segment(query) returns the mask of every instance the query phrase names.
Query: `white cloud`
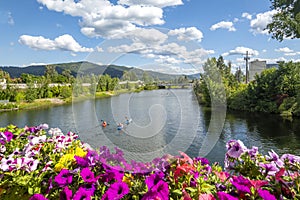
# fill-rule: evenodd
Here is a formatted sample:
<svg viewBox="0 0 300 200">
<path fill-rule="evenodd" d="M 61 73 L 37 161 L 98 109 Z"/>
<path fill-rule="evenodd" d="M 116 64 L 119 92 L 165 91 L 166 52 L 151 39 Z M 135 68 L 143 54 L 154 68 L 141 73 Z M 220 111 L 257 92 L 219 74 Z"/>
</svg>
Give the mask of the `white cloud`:
<svg viewBox="0 0 300 200">
<path fill-rule="evenodd" d="M 144 1 L 138 0 L 119 0 L 118 3 L 124 5 L 129 5 L 127 6 L 135 5 L 152 6 L 158 7 L 161 8 L 169 6 L 172 6 L 183 5 L 183 2 L 180 0 L 147 0 L 142 0 Z"/>
<path fill-rule="evenodd" d="M 272 16 L 278 12 L 275 10 L 271 10 L 273 11 L 269 11 L 262 13 L 257 14 L 255 19 L 253 19 L 250 21 L 251 31 L 252 32 L 255 34 L 259 33 L 260 34 L 268 34 L 268 30 L 266 30 L 267 25 L 272 22 Z"/>
<path fill-rule="evenodd" d="M 104 52 L 104 51 L 101 47 L 97 46 L 96 49 L 97 52 Z"/>
<path fill-rule="evenodd" d="M 222 28 L 224 29 L 228 29 L 230 31 L 236 31 L 235 27 L 233 26 L 233 22 L 227 21 L 222 21 L 220 22 L 215 24 L 210 27 L 210 30 L 214 31 L 214 30 Z"/>
<path fill-rule="evenodd" d="M 297 52 L 292 52 L 290 53 L 286 53 L 283 55 L 288 56 L 296 56 L 297 54 Z"/>
<path fill-rule="evenodd" d="M 113 38 L 123 38 L 130 35 L 126 33 L 137 30 L 141 30 L 143 27 L 153 25 L 160 25 L 164 24 L 162 7 L 182 4 L 182 0 L 170 0 L 166 1 L 150 0 L 143 1 L 143 5 L 141 5 L 134 0 L 121 0 L 117 6 L 106 0 L 99 0 L 95 1 L 87 0 L 78 1 L 70 0 L 58 0 L 54 1 L 44 0 L 36 0 L 40 3 L 45 6 L 50 10 L 52 10 L 73 16 L 76 16 L 81 18 L 79 25 L 81 26 L 81 32 L 89 37 L 100 37 L 108 39 Z"/>
<path fill-rule="evenodd" d="M 287 53 L 291 53 L 294 51 L 292 50 L 287 47 L 282 47 L 284 48 L 275 49 L 275 51 L 280 52 Z"/>
<path fill-rule="evenodd" d="M 252 15 L 246 12 L 244 12 L 243 14 L 242 12 L 242 17 L 247 19 L 250 20 L 252 19 Z"/>
<path fill-rule="evenodd" d="M 186 46 L 181 45 L 174 42 L 162 44 L 148 44 L 135 42 L 129 45 L 124 45 L 112 46 L 108 48 L 108 52 L 113 53 L 121 53 L 119 54 L 128 53 L 133 53 L 138 54 L 145 58 L 153 59 L 157 62 L 160 63 L 177 64 L 181 63 L 182 64 L 190 64 L 197 65 L 201 64 L 206 61 L 207 56 L 215 52 L 212 50 L 206 50 L 202 48 L 191 49 L 187 49 Z"/>
<path fill-rule="evenodd" d="M 234 18 L 233 22 L 235 22 L 235 23 L 239 21 L 239 19 L 238 18 Z"/>
<path fill-rule="evenodd" d="M 10 25 L 14 25 L 15 21 L 14 23 L 14 20 L 12 16 L 12 13 L 10 12 L 8 12 L 8 24 Z"/>
<path fill-rule="evenodd" d="M 259 52 L 256 50 L 250 49 L 252 48 L 242 47 L 236 47 L 235 49 L 231 50 L 228 52 L 223 53 L 222 56 L 225 56 L 238 54 L 245 55 L 248 50 L 248 52 L 249 55 L 253 55 L 255 56 L 259 55 Z"/>
<path fill-rule="evenodd" d="M 201 41 L 203 37 L 203 33 L 195 27 L 190 27 L 188 28 L 181 28 L 173 30 L 170 30 L 168 33 L 168 35 L 175 36 L 177 36 L 177 39 L 183 41 L 188 41 L 195 40 L 200 42 Z"/>
<path fill-rule="evenodd" d="M 53 40 L 39 36 L 34 36 L 24 35 L 20 36 L 19 41 L 21 44 L 29 46 L 30 48 L 42 50 L 60 50 L 76 52 L 92 52 L 93 50 L 92 48 L 88 48 L 84 47 L 77 43 L 71 35 L 66 34 L 56 38 Z"/>
</svg>

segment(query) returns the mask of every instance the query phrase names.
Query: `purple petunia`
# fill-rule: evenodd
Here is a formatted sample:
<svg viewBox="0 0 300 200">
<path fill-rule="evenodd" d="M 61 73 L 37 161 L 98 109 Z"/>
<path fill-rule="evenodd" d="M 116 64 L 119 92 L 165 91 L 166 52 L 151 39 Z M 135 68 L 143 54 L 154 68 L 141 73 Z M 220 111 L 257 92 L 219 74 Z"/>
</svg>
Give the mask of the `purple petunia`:
<svg viewBox="0 0 300 200">
<path fill-rule="evenodd" d="M 141 200 L 155 200 L 157 199 L 161 200 L 164 198 L 162 197 L 161 196 L 157 191 L 150 191 L 152 190 L 149 191 L 143 196 Z"/>
<path fill-rule="evenodd" d="M 49 200 L 45 197 L 43 196 L 45 195 L 40 194 L 33 194 L 35 195 L 31 196 L 29 200 Z"/>
<path fill-rule="evenodd" d="M 235 186 L 239 193 L 247 193 L 251 194 L 251 193 L 250 189 L 252 185 L 250 181 L 242 176 L 234 177 L 236 176 L 232 177 L 231 184 L 232 182 L 233 186 Z"/>
<path fill-rule="evenodd" d="M 102 165 L 104 166 L 104 169 L 106 169 L 106 173 L 102 175 L 101 174 L 101 179 L 103 182 L 107 182 L 107 183 L 114 179 L 121 182 L 123 178 L 124 174 L 124 173 L 119 171 L 114 168 L 112 168 L 106 165 Z"/>
<path fill-rule="evenodd" d="M 157 184 L 152 187 L 151 190 L 150 190 L 143 196 L 142 200 L 149 200 L 153 199 L 168 200 L 169 198 L 169 188 L 167 183 L 161 180 L 157 183 Z"/>
<path fill-rule="evenodd" d="M 13 136 L 14 136 L 12 132 L 8 131 L 5 131 L 4 134 L 6 137 L 7 142 L 10 142 L 12 140 Z"/>
<path fill-rule="evenodd" d="M 284 154 L 281 156 L 281 160 L 285 161 L 286 160 L 290 162 L 291 163 L 299 162 L 300 164 L 300 156 L 298 156 L 291 154 Z"/>
<path fill-rule="evenodd" d="M 194 157 L 194 162 L 201 162 L 201 165 L 208 165 L 209 163 L 208 159 L 200 157 L 196 157 L 195 159 Z"/>
<path fill-rule="evenodd" d="M 117 200 L 122 199 L 125 195 L 129 193 L 129 188 L 127 184 L 123 182 L 117 182 L 113 183 L 103 196 L 102 199 L 103 200 L 112 200 L 110 199 Z"/>
<path fill-rule="evenodd" d="M 55 182 L 61 187 L 67 186 L 67 185 L 72 183 L 72 175 L 69 170 L 65 169 L 62 169 L 59 174 L 55 177 Z"/>
<path fill-rule="evenodd" d="M 266 156 L 267 160 L 272 161 L 274 161 L 280 169 L 281 168 L 284 166 L 284 162 L 280 159 L 277 153 L 272 150 L 269 152 L 268 151 L 269 155 L 270 156 Z"/>
<path fill-rule="evenodd" d="M 87 167 L 85 168 L 83 168 L 80 173 L 81 176 L 83 180 L 87 183 L 93 183 L 97 181 L 97 178 L 95 178 L 94 173 Z"/>
<path fill-rule="evenodd" d="M 238 198 L 224 192 L 217 192 L 217 197 L 218 195 L 219 200 L 238 200 Z"/>
<path fill-rule="evenodd" d="M 164 175 L 164 173 L 160 172 L 156 173 L 155 173 L 146 178 L 145 182 L 148 187 L 149 190 L 161 180 L 163 179 Z"/>
<path fill-rule="evenodd" d="M 259 196 L 262 197 L 263 200 L 276 200 L 275 196 L 271 194 L 268 190 L 264 190 L 260 189 L 258 191 Z"/>
<path fill-rule="evenodd" d="M 74 157 L 78 166 L 83 167 L 88 167 L 89 165 L 88 160 L 85 158 L 80 157 L 75 155 Z"/>
<path fill-rule="evenodd" d="M 87 200 L 91 200 L 92 195 L 93 196 L 96 189 L 94 185 L 85 185 L 81 186 L 75 194 L 73 200 L 80 200 L 84 199 Z"/>
<path fill-rule="evenodd" d="M 229 157 L 235 158 L 239 158 L 243 153 L 247 151 L 247 149 L 244 145 L 240 140 L 233 140 L 229 141 L 226 145 L 227 149 L 228 149 L 227 154 Z"/>
<path fill-rule="evenodd" d="M 61 190 L 60 196 L 60 200 L 71 200 L 72 198 L 72 190 L 71 190 L 67 187 L 66 186 L 63 190 L 62 192 Z"/>
<path fill-rule="evenodd" d="M 263 172 L 264 173 L 267 175 L 271 175 L 272 176 L 276 174 L 277 171 L 278 173 L 279 169 L 279 167 L 278 169 L 276 165 L 273 161 L 270 163 L 258 163 L 260 164 L 258 165 L 264 169 Z"/>
</svg>

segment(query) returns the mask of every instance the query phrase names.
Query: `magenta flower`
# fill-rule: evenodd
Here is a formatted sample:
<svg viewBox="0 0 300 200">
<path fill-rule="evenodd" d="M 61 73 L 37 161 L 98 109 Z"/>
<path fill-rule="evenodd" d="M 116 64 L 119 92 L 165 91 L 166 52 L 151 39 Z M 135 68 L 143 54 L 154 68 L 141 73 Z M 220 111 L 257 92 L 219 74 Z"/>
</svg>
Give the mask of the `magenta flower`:
<svg viewBox="0 0 300 200">
<path fill-rule="evenodd" d="M 162 197 L 161 196 L 157 191 L 150 191 L 152 190 L 149 191 L 143 196 L 141 200 L 155 200 L 157 199 L 161 200 L 164 198 Z"/>
<path fill-rule="evenodd" d="M 150 189 L 148 191 L 143 197 L 142 200 L 150 200 L 154 199 L 167 200 L 169 199 L 169 191 L 168 184 L 165 182 L 161 180 L 159 182 Z"/>
<path fill-rule="evenodd" d="M 85 186 L 81 186 L 75 194 L 73 200 L 80 200 L 84 199 L 87 200 L 91 200 L 91 198 L 94 194 L 95 189 L 94 185 L 83 185 Z"/>
<path fill-rule="evenodd" d="M 102 175 L 101 174 L 101 179 L 103 182 L 107 182 L 107 183 L 114 179 L 117 181 L 121 182 L 123 178 L 124 175 L 125 174 L 113 168 L 108 167 L 110 166 L 104 165 L 105 170 L 106 168 L 106 173 Z"/>
<path fill-rule="evenodd" d="M 201 162 L 201 165 L 209 165 L 209 163 L 208 159 L 200 157 L 196 157 L 195 159 L 194 157 L 194 162 Z"/>
<path fill-rule="evenodd" d="M 83 180 L 87 183 L 93 183 L 97 181 L 97 179 L 95 177 L 93 172 L 87 167 L 83 169 L 82 169 L 80 173 L 81 176 Z"/>
<path fill-rule="evenodd" d="M 5 130 L 4 134 L 6 137 L 7 142 L 10 142 L 12 140 L 13 136 L 14 136 L 12 132 L 6 131 Z"/>
<path fill-rule="evenodd" d="M 71 200 L 72 198 L 72 190 L 71 190 L 67 187 L 66 186 L 63 190 L 62 192 L 61 190 L 60 196 L 60 200 Z"/>
<path fill-rule="evenodd" d="M 85 158 L 80 157 L 75 155 L 74 157 L 76 160 L 77 165 L 81 167 L 88 167 L 89 165 L 88 160 Z"/>
<path fill-rule="evenodd" d="M 217 197 L 218 195 L 219 200 L 240 200 L 238 198 L 224 192 L 217 192 Z"/>
<path fill-rule="evenodd" d="M 161 196 L 162 197 L 161 200 L 168 200 L 169 198 L 169 188 L 167 182 L 165 182 L 161 180 L 162 181 L 160 181 L 150 189 L 153 191 L 154 191 L 158 192 Z"/>
<path fill-rule="evenodd" d="M 129 193 L 129 188 L 127 184 L 123 182 L 116 182 L 114 183 L 113 183 L 103 196 L 102 199 L 103 200 L 109 200 L 113 199 L 114 200 L 118 200 L 122 199 L 125 195 Z"/>
<path fill-rule="evenodd" d="M 35 195 L 31 196 L 29 200 L 49 200 L 41 194 L 33 194 Z"/>
<path fill-rule="evenodd" d="M 156 173 L 155 173 L 146 178 L 145 182 L 148 187 L 149 190 L 161 180 L 163 179 L 164 175 L 164 173 L 160 172 Z"/>
<path fill-rule="evenodd" d="M 251 193 L 250 189 L 252 185 L 250 181 L 242 176 L 237 176 L 239 177 L 232 177 L 231 184 L 232 182 L 233 186 L 235 186 L 238 191 L 238 193 L 247 193 L 251 194 Z"/>
<path fill-rule="evenodd" d="M 242 154 L 246 151 L 247 151 L 247 149 L 244 145 L 240 140 L 232 140 L 230 141 L 226 144 L 227 150 L 228 148 L 227 155 L 233 158 L 239 158 L 241 155 Z"/>
<path fill-rule="evenodd" d="M 59 174 L 55 177 L 55 182 L 61 187 L 67 186 L 67 185 L 72 183 L 72 175 L 69 170 L 65 169 L 62 169 Z"/>
<path fill-rule="evenodd" d="M 275 196 L 271 194 L 268 190 L 264 190 L 260 189 L 258 191 L 259 196 L 262 197 L 263 200 L 276 200 Z"/>
</svg>

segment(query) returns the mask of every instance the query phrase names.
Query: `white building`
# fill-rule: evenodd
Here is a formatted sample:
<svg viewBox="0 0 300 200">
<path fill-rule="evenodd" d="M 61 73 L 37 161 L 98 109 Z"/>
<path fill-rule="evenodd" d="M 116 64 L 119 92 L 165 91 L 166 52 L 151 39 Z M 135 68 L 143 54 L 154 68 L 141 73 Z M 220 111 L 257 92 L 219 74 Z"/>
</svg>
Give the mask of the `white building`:
<svg viewBox="0 0 300 200">
<path fill-rule="evenodd" d="M 253 60 L 255 61 L 251 61 L 249 67 L 249 81 L 251 81 L 255 79 L 255 75 L 257 74 L 259 75 L 262 71 L 266 69 L 267 67 L 266 61 L 265 61 Z"/>
</svg>

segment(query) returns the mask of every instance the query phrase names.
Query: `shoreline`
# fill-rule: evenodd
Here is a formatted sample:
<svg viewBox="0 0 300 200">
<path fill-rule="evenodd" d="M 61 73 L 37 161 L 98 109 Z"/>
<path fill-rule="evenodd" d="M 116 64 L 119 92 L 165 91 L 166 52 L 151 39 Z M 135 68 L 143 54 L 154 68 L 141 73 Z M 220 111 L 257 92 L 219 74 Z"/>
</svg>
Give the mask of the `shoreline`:
<svg viewBox="0 0 300 200">
<path fill-rule="evenodd" d="M 18 108 L 8 109 L 0 109 L 0 112 L 5 112 L 18 111 L 43 108 L 54 106 L 58 106 L 68 104 L 74 102 L 78 102 L 90 99 L 95 99 L 108 98 L 114 96 L 115 96 L 126 93 L 137 92 L 139 92 L 135 90 L 120 90 L 116 91 L 96 92 L 95 95 L 90 95 L 75 97 L 71 97 L 64 99 L 56 97 L 54 98 L 48 98 L 36 99 L 32 102 L 31 103 L 25 102 L 18 103 Z"/>
</svg>

